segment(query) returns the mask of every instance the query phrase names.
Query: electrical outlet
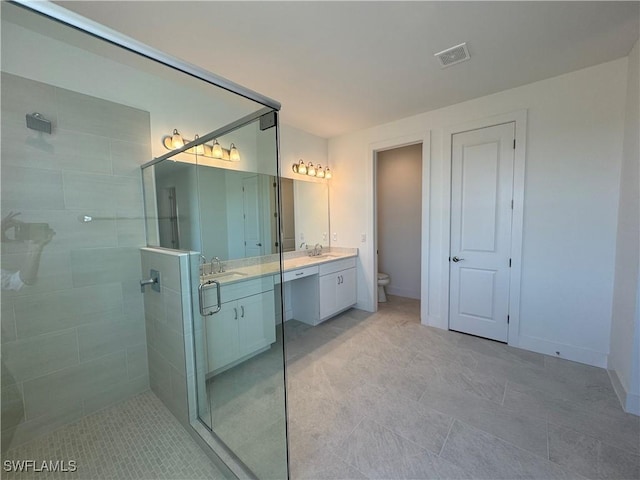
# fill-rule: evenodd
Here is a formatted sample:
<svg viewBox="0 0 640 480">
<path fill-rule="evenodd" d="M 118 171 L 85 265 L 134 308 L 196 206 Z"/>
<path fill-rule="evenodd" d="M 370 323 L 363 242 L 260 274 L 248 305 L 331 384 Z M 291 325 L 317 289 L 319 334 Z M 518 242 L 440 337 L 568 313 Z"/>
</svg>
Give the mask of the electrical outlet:
<svg viewBox="0 0 640 480">
<path fill-rule="evenodd" d="M 299 236 L 300 236 L 300 241 L 303 242 L 305 241 L 305 237 L 303 232 L 301 232 Z"/>
<path fill-rule="evenodd" d="M 332 240 L 335 241 L 337 241 L 337 232 L 334 232 L 332 236 Z"/>
<path fill-rule="evenodd" d="M 366 243 L 366 233 L 362 233 L 361 236 L 361 241 L 362 243 Z"/>
<path fill-rule="evenodd" d="M 326 243 L 328 236 L 327 232 L 323 232 L 322 237 L 323 237 L 323 241 L 325 241 Z"/>
</svg>

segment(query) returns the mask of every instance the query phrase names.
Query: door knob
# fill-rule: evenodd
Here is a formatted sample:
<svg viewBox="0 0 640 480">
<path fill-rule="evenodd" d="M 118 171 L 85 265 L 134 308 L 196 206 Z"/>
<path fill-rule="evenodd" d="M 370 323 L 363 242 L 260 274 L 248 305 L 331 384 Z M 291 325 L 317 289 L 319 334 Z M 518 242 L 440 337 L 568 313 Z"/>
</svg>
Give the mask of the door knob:
<svg viewBox="0 0 640 480">
<path fill-rule="evenodd" d="M 458 262 L 465 259 L 462 258 L 459 258 L 456 256 L 455 255 L 452 259 L 452 261 L 457 263 Z"/>
</svg>

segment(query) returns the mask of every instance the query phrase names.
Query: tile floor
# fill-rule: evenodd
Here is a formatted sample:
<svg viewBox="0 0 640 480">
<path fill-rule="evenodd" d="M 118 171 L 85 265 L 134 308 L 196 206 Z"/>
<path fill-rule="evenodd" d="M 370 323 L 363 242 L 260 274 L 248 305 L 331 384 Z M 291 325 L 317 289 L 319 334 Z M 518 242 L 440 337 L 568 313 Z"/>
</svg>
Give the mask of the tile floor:
<svg viewBox="0 0 640 480">
<path fill-rule="evenodd" d="M 212 428 L 220 438 L 259 479 L 285 479 L 287 470 L 286 439 L 282 337 L 279 325 L 277 339 L 270 349 L 229 370 L 217 375 L 207 382 Z"/>
<path fill-rule="evenodd" d="M 375 315 L 353 309 L 314 328 L 293 320 L 286 323 L 290 471 L 291 479 L 550 479 L 555 478 L 640 479 L 640 418 L 623 413 L 604 370 L 512 348 L 499 343 L 422 326 L 419 322 L 419 302 L 394 296 Z M 211 479 L 224 478 L 155 395 L 149 391 L 8 452 L 3 459 L 76 459 L 80 469 L 74 474 L 3 474 L 1 478 L 156 479 Z M 216 377 L 211 392 L 213 421 L 220 435 L 262 479 L 283 478 L 283 436 L 281 347 L 280 343 L 231 372 Z"/>
<path fill-rule="evenodd" d="M 292 479 L 432 479 L 594 478 L 640 479 L 640 418 L 623 413 L 604 370 L 509 347 L 503 344 L 419 325 L 419 301 L 393 296 L 376 314 L 353 310 L 313 328 L 296 321 L 286 322 L 290 462 Z"/>
<path fill-rule="evenodd" d="M 78 468 L 74 473 L 31 472 L 15 473 L 0 472 L 2 479 L 20 480 L 25 479 L 131 479 L 148 480 L 205 479 L 209 480 L 225 478 L 170 412 L 152 392 L 148 391 L 88 416 L 76 422 L 28 443 L 9 450 L 1 460 L 7 460 L 75 460 Z"/>
</svg>

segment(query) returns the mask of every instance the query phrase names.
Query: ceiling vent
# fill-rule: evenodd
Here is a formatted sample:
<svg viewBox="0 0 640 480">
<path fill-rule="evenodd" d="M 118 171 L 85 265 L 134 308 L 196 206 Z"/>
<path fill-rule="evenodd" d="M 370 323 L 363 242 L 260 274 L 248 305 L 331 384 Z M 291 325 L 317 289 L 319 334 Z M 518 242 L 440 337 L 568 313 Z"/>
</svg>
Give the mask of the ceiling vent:
<svg viewBox="0 0 640 480">
<path fill-rule="evenodd" d="M 445 68 L 453 65 L 471 59 L 468 51 L 466 42 L 461 44 L 447 49 L 433 55 L 438 59 L 442 68 Z"/>
</svg>

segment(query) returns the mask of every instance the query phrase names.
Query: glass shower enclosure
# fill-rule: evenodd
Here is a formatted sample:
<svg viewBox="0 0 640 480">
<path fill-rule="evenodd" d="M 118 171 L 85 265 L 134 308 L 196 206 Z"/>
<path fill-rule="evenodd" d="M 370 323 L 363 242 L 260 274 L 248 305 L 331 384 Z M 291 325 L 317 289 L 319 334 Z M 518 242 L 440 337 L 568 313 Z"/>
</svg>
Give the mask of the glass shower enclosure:
<svg viewBox="0 0 640 480">
<path fill-rule="evenodd" d="M 278 136 L 279 103 L 196 67 L 182 62 L 48 2 L 2 2 L 1 113 L 2 317 L 2 459 L 76 460 L 79 478 L 118 478 L 118 472 L 139 470 L 157 446 L 152 418 L 173 412 L 173 424 L 227 474 L 240 477 L 288 478 L 282 319 Z M 115 419 L 132 431 L 128 438 L 105 434 L 101 421 Z M 156 277 L 141 268 L 146 254 L 155 256 L 161 266 Z M 141 473 L 144 478 L 177 478 L 168 467 Z M 194 465 L 170 449 L 164 453 L 172 465 Z M 185 277 L 175 278 L 167 259 L 183 261 Z M 87 441 L 104 447 L 103 458 L 85 449 Z M 210 478 L 206 464 L 197 478 Z M 186 413 L 177 416 L 177 401 Z M 174 394 L 167 400 L 166 385 Z"/>
<path fill-rule="evenodd" d="M 287 478 L 287 458 L 280 258 L 277 158 L 277 112 L 264 110 L 188 142 L 182 149 L 174 147 L 186 141 L 179 132 L 165 138 L 163 142 L 173 151 L 142 166 L 147 224 L 148 246 L 189 251 L 193 322 L 193 378 L 188 390 L 192 396 L 192 420 L 207 430 L 259 478 Z"/>
</svg>

